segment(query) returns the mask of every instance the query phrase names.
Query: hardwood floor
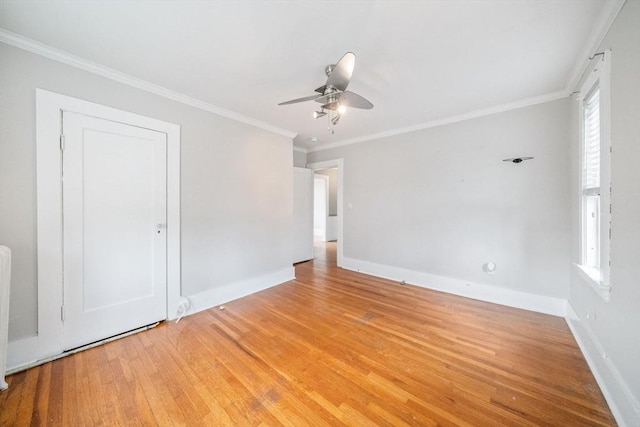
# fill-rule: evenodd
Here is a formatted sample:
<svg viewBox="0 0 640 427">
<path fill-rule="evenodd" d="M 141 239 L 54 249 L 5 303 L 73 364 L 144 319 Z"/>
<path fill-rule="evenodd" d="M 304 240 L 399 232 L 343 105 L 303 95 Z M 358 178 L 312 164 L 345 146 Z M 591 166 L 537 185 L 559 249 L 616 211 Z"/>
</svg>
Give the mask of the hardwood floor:
<svg viewBox="0 0 640 427">
<path fill-rule="evenodd" d="M 0 393 L 0 425 L 210 425 L 286 425 L 295 426 L 374 425 L 579 426 L 616 425 L 600 391 L 563 319 L 476 301 L 335 268 L 335 245 L 330 244 L 326 254 L 320 252 L 315 261 L 296 265 L 297 279 L 267 290 L 183 319 L 180 323 L 165 323 L 153 329 L 9 376 L 10 389 Z"/>
</svg>

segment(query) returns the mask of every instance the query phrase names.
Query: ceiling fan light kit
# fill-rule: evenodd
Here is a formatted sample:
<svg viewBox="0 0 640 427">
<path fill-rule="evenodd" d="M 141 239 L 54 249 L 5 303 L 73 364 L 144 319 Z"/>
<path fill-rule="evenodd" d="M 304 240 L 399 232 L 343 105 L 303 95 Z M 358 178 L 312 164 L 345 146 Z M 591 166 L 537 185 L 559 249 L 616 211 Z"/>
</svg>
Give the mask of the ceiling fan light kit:
<svg viewBox="0 0 640 427">
<path fill-rule="evenodd" d="M 337 125 L 340 119 L 345 112 L 347 107 L 363 109 L 369 109 L 373 108 L 373 104 L 363 97 L 355 93 L 346 90 L 352 76 L 355 64 L 355 54 L 351 52 L 346 52 L 336 64 L 328 65 L 325 69 L 325 73 L 327 77 L 326 84 L 314 90 L 319 94 L 294 99 L 280 103 L 279 105 L 286 105 L 308 101 L 312 100 L 322 104 L 319 111 L 313 111 L 313 117 L 317 119 L 321 117 L 328 116 L 328 129 L 333 132 L 333 126 Z"/>
</svg>

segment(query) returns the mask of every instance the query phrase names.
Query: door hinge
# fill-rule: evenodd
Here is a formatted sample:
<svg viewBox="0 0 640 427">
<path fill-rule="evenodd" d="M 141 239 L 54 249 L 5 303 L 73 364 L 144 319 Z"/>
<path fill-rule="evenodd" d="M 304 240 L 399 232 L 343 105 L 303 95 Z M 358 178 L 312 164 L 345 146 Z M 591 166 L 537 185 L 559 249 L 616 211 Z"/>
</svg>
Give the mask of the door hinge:
<svg viewBox="0 0 640 427">
<path fill-rule="evenodd" d="M 65 314 L 64 305 L 62 305 L 61 308 L 61 321 L 64 322 L 65 320 Z"/>
<path fill-rule="evenodd" d="M 63 151 L 64 151 L 65 147 L 65 136 L 61 134 L 60 137 L 60 150 Z"/>
</svg>

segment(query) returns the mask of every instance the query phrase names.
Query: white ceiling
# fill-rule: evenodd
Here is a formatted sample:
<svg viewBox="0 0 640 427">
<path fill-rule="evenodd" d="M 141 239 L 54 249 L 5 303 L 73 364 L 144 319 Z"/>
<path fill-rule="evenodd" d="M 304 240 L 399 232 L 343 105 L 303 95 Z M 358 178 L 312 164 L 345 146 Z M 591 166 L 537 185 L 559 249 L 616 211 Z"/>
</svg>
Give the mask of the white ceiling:
<svg viewBox="0 0 640 427">
<path fill-rule="evenodd" d="M 315 146 L 364 139 L 370 135 L 395 133 L 461 115 L 531 99 L 560 97 L 567 89 L 595 37 L 618 0 L 412 1 L 2 1 L 0 5 L 0 27 L 9 31 L 107 67 L 235 113 L 297 134 L 295 144 L 300 147 L 314 147 L 308 141 L 313 135 L 319 139 Z M 315 102 L 277 107 L 278 102 L 313 94 L 313 90 L 325 82 L 324 67 L 337 61 L 347 50 L 356 53 L 356 65 L 349 89 L 369 99 L 375 106 L 373 110 L 349 110 L 331 135 L 326 120 L 312 118 Z"/>
</svg>

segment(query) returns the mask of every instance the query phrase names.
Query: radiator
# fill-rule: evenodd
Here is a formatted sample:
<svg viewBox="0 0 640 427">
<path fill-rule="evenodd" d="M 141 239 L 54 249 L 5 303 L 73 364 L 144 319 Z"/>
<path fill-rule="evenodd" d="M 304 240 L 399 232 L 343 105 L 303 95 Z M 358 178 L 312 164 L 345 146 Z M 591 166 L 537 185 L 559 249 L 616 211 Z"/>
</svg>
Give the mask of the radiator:
<svg viewBox="0 0 640 427">
<path fill-rule="evenodd" d="M 0 391 L 8 388 L 5 378 L 7 359 L 8 335 L 9 311 L 10 277 L 11 269 L 11 253 L 10 249 L 4 246 L 0 246 Z"/>
</svg>

